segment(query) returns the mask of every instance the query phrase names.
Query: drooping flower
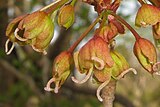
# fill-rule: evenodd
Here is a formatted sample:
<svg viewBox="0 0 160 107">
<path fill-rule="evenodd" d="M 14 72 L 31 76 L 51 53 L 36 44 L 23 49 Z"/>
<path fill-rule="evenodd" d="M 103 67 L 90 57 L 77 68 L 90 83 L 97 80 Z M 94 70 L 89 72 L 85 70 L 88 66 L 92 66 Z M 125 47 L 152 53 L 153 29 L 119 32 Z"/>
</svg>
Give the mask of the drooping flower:
<svg viewBox="0 0 160 107">
<path fill-rule="evenodd" d="M 136 72 L 134 69 L 130 68 L 129 67 L 127 62 L 122 55 L 121 55 L 114 51 L 110 51 L 110 49 L 108 46 L 107 42 L 106 42 L 99 36 L 95 36 L 85 44 L 79 51 L 74 54 L 74 57 L 75 65 L 79 72 L 82 73 L 86 74 L 86 77 L 82 80 L 80 81 L 75 78 L 76 77 L 72 77 L 72 80 L 76 83 L 77 83 L 81 84 L 85 82 L 93 75 L 93 79 L 97 82 L 101 84 L 98 88 L 97 91 L 97 97 L 100 101 L 104 101 L 103 100 L 100 95 L 100 91 L 109 83 L 112 78 L 118 80 L 131 70 L 131 71 L 133 70 L 135 74 Z"/>
<path fill-rule="evenodd" d="M 137 13 L 136 20 L 135 21 L 135 25 L 139 27 L 143 26 L 144 27 L 148 25 L 154 25 L 159 22 L 160 22 L 160 9 L 158 7 L 148 4 L 143 4 L 139 9 Z"/>
<path fill-rule="evenodd" d="M 45 50 L 49 44 L 53 36 L 54 25 L 53 25 L 52 21 L 48 15 L 48 14 L 42 11 L 36 11 L 36 12 L 22 16 L 20 16 L 11 21 L 8 26 L 6 31 L 6 35 L 8 38 L 7 42 L 6 43 L 6 53 L 9 54 L 10 54 L 12 50 L 14 47 L 14 43 L 16 43 L 20 45 L 31 45 L 35 51 L 44 53 L 45 55 L 46 53 L 46 51 Z M 13 48 L 12 47 L 9 51 L 8 49 L 8 45 L 9 41 L 13 42 Z"/>
<path fill-rule="evenodd" d="M 83 74 L 83 73 L 87 75 L 85 79 L 81 81 L 76 80 L 73 76 L 72 79 L 72 80 L 77 83 L 83 83 L 87 81 L 95 69 L 100 70 L 100 71 L 104 69 L 105 65 L 107 65 L 111 67 L 113 64 L 114 63 L 111 57 L 110 52 L 110 48 L 109 50 L 108 45 L 101 37 L 95 36 L 85 44 L 79 51 L 80 52 L 75 53 L 74 57 L 75 65 L 79 72 Z"/>
<path fill-rule="evenodd" d="M 157 72 L 159 72 L 155 70 L 155 68 L 156 70 L 155 65 L 157 66 L 158 62 L 157 64 L 157 57 L 156 50 L 154 46 L 149 40 L 142 38 L 138 39 L 135 43 L 134 48 L 134 53 L 137 58 L 142 66 L 150 73 L 152 74 Z M 154 65 L 154 70 L 153 68 Z"/>
<path fill-rule="evenodd" d="M 71 53 L 67 51 L 63 51 L 65 52 L 61 52 L 55 59 L 53 63 L 53 76 L 48 82 L 45 88 L 43 88 L 47 91 L 55 91 L 53 92 L 58 93 L 59 88 L 61 87 L 70 74 L 73 67 L 73 58 Z M 53 88 L 55 89 L 51 88 L 51 83 L 55 82 L 53 83 L 55 83 L 55 88 Z"/>
</svg>

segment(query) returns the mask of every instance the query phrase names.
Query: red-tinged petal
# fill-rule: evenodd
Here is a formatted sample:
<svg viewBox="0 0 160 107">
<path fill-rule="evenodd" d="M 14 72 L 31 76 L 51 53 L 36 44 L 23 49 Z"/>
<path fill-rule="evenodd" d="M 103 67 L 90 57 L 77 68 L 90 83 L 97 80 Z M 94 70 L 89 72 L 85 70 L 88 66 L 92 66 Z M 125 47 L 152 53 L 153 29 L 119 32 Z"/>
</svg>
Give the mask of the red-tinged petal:
<svg viewBox="0 0 160 107">
<path fill-rule="evenodd" d="M 140 47 L 143 54 L 144 55 L 148 58 L 150 63 L 155 63 L 156 62 L 157 54 L 156 56 L 156 51 L 154 46 L 149 40 L 141 38 L 140 40 L 139 38 L 139 42 L 138 42 Z"/>
<path fill-rule="evenodd" d="M 117 35 L 118 33 L 117 28 L 114 24 L 110 22 L 109 24 L 97 30 L 96 35 L 97 36 L 101 37 L 101 39 L 102 37 L 105 42 L 109 42 L 113 40 Z"/>
<path fill-rule="evenodd" d="M 109 15 L 108 16 L 109 21 L 115 25 L 118 31 L 118 33 L 123 34 L 125 33 L 125 29 L 123 25 L 117 20 L 113 17 L 115 16 Z"/>
<path fill-rule="evenodd" d="M 46 13 L 41 11 L 36 11 L 38 12 L 35 12 L 29 15 L 23 20 L 22 24 L 19 24 L 18 28 L 20 29 L 24 29 L 24 32 L 23 37 L 27 39 L 32 39 L 39 35 L 42 31 L 43 32 L 45 27 L 47 26 L 46 23 L 48 23 L 48 20 L 51 20 L 47 14 Z M 52 23 L 51 21 L 49 22 Z"/>
<path fill-rule="evenodd" d="M 10 36 L 11 32 L 12 34 L 18 26 L 19 22 L 27 16 L 28 14 L 24 15 L 23 15 L 16 18 L 11 21 L 8 25 L 6 31 L 6 36 Z"/>
<path fill-rule="evenodd" d="M 97 81 L 102 83 L 109 79 L 111 76 L 111 68 L 107 67 L 106 67 L 102 70 L 94 70 L 94 77 L 96 81 L 97 79 Z"/>
<path fill-rule="evenodd" d="M 93 39 L 90 40 L 80 49 L 78 58 L 79 62 L 79 66 L 82 72 L 80 73 L 87 73 L 89 69 L 93 66 L 93 64 L 91 60 L 91 57 L 92 55 L 95 56 L 94 54 L 95 54 L 93 49 L 94 43 Z"/>
<path fill-rule="evenodd" d="M 111 67 L 114 63 L 111 57 L 110 53 L 110 49 L 108 48 L 108 44 L 101 38 L 100 37 L 96 37 L 94 42 L 94 46 L 96 57 L 100 58 L 100 59 L 104 60 L 104 63 L 105 61 L 107 65 Z"/>
<path fill-rule="evenodd" d="M 152 68 L 154 64 L 155 64 L 157 60 L 157 56 L 156 53 L 155 48 L 151 42 L 143 38 L 141 38 L 135 42 L 134 49 L 134 53 L 137 58 L 142 66 L 149 72 L 152 73 L 154 72 Z"/>
</svg>

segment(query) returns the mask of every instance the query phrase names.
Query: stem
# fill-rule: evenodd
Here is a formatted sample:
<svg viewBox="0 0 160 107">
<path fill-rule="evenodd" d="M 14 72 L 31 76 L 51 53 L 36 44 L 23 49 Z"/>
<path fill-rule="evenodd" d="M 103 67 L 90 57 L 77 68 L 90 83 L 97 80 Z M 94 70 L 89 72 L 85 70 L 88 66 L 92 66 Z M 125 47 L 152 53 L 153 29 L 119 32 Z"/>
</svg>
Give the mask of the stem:
<svg viewBox="0 0 160 107">
<path fill-rule="evenodd" d="M 160 4 L 158 0 L 149 0 L 154 6 L 159 7 L 160 7 Z"/>
<path fill-rule="evenodd" d="M 103 14 L 102 22 L 100 24 L 100 28 L 99 26 L 100 30 L 104 25 L 105 27 L 106 21 L 107 19 L 108 21 L 108 14 L 106 10 Z"/>
<path fill-rule="evenodd" d="M 71 5 L 74 6 L 77 1 L 78 0 L 72 0 Z"/>
<path fill-rule="evenodd" d="M 138 0 L 138 1 L 141 5 L 145 4 L 143 0 Z"/>
<path fill-rule="evenodd" d="M 131 31 L 137 41 L 140 37 L 141 38 L 137 32 L 128 24 L 125 20 L 113 12 L 109 11 L 109 15 L 110 13 L 112 15 L 122 23 Z"/>
<path fill-rule="evenodd" d="M 73 53 L 74 50 L 78 45 L 84 38 L 84 37 L 88 36 L 87 35 L 92 29 L 99 21 L 102 16 L 101 14 L 86 30 L 78 39 L 68 50 L 69 52 Z"/>
<path fill-rule="evenodd" d="M 50 13 L 56 10 L 63 5 L 68 1 L 70 0 L 57 0 L 57 1 L 50 4 L 39 10 L 42 11 L 46 10 L 47 13 Z"/>
<path fill-rule="evenodd" d="M 102 93 L 103 103 L 104 107 L 113 107 L 113 102 L 115 98 L 114 94 L 115 95 L 116 86 L 116 82 L 117 81 L 113 80 L 109 82 L 108 85 L 107 85 L 103 88 Z"/>
</svg>

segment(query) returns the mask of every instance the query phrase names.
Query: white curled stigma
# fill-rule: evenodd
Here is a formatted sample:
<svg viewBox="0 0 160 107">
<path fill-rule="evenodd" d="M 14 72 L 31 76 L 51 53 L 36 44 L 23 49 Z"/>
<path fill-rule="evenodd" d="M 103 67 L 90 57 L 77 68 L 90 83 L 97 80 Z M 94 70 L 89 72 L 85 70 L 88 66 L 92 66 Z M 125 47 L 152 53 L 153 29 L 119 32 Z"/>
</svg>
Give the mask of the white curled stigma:
<svg viewBox="0 0 160 107">
<path fill-rule="evenodd" d="M 101 90 L 110 82 L 110 79 L 106 81 L 99 86 L 96 93 L 98 100 L 102 102 L 103 100 L 103 99 L 100 95 Z"/>
<path fill-rule="evenodd" d="M 15 46 L 13 42 L 12 45 L 10 49 L 8 49 L 8 45 L 10 41 L 8 38 L 5 44 L 5 51 L 7 55 L 11 54 L 11 53 L 13 50 Z"/>
<path fill-rule="evenodd" d="M 44 55 L 48 54 L 47 53 L 47 51 L 46 50 L 42 50 L 42 51 L 34 47 L 36 46 L 32 45 L 32 49 L 36 51 L 36 52 L 40 52 Z"/>
<path fill-rule="evenodd" d="M 91 60 L 92 60 L 99 63 L 100 66 L 95 65 L 95 66 L 98 70 L 102 70 L 104 68 L 105 64 L 105 62 L 101 59 L 97 57 L 92 57 Z"/>
<path fill-rule="evenodd" d="M 91 76 L 93 71 L 93 67 L 91 67 L 88 73 L 83 80 L 80 81 L 78 80 L 73 76 L 71 77 L 72 81 L 78 84 L 82 84 L 86 82 L 88 79 L 89 81 L 89 79 Z"/>
<path fill-rule="evenodd" d="M 130 68 L 126 70 L 121 73 L 117 78 L 118 80 L 124 77 L 124 74 L 125 76 L 128 72 L 132 71 L 136 76 L 137 72 L 134 68 Z"/>
<path fill-rule="evenodd" d="M 160 66 L 160 62 L 158 62 L 153 65 L 153 70 L 155 75 L 160 75 L 159 67 L 157 66 Z"/>
<path fill-rule="evenodd" d="M 50 92 L 51 91 L 55 91 L 53 92 L 58 93 L 59 86 L 59 82 L 56 82 L 55 84 L 55 88 L 54 89 L 50 87 L 53 82 L 55 82 L 55 78 L 51 78 L 47 83 L 46 87 L 44 87 L 44 90 Z"/>
<path fill-rule="evenodd" d="M 19 28 L 16 28 L 14 34 L 14 35 L 16 38 L 17 39 L 20 41 L 27 41 L 27 39 L 25 38 L 20 37 L 18 34 Z"/>
</svg>

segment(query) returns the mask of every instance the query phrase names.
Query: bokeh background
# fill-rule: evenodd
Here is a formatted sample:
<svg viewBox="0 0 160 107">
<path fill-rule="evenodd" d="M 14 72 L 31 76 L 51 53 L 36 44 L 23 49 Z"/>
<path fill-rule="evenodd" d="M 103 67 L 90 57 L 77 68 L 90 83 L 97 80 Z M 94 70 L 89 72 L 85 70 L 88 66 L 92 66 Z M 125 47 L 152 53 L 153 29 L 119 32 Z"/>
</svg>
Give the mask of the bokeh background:
<svg viewBox="0 0 160 107">
<path fill-rule="evenodd" d="M 70 47 L 76 40 L 93 21 L 97 15 L 94 11 L 93 7 L 86 4 L 80 2 L 76 4 L 75 10 L 76 12 L 76 18 L 75 23 L 72 27 L 67 30 L 62 28 L 57 25 L 57 21 L 55 21 L 55 32 L 54 37 L 51 44 L 47 50 L 48 54 L 45 56 L 35 52 L 29 46 L 25 46 L 21 47 L 16 45 L 16 47 L 11 54 L 7 56 L 4 51 L 4 44 L 7 39 L 5 35 L 5 30 L 8 23 L 14 18 L 18 16 L 23 14 L 28 13 L 35 11 L 54 1 L 52 0 L 0 0 L 0 107 L 76 107 L 104 107 L 97 99 L 95 94 L 97 85 L 93 85 L 92 81 L 89 81 L 83 85 L 78 85 L 73 83 L 69 78 L 60 90 L 61 91 L 57 94 L 46 92 L 43 89 L 47 82 L 51 78 L 52 70 L 52 63 L 55 57 L 62 51 Z M 148 73 L 144 70 L 138 62 L 133 53 L 133 47 L 135 40 L 131 33 L 126 29 L 126 34 L 116 37 L 116 50 L 125 56 L 129 63 L 131 67 L 135 68 L 138 72 L 138 75 L 134 75 L 130 73 L 118 82 L 116 92 L 115 98 L 114 107 L 160 107 L 160 76 L 155 76 L 153 77 Z M 134 27 L 134 22 L 135 18 L 136 12 L 140 5 L 138 4 L 137 0 L 123 0 L 121 5 L 118 11 L 118 14 L 125 19 L 129 24 L 135 28 L 138 33 L 144 37 L 154 42 L 152 36 L 151 27 L 145 28 L 138 28 Z M 80 44 L 77 49 L 81 47 L 93 34 L 93 30 Z M 73 72 L 74 75 L 78 76 L 79 79 L 83 78 L 83 75 Z M 158 59 L 160 55 L 158 52 Z"/>
</svg>

